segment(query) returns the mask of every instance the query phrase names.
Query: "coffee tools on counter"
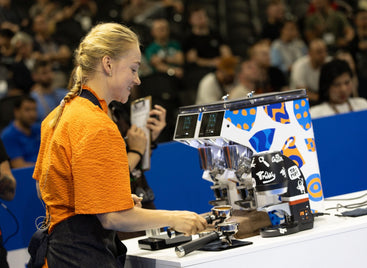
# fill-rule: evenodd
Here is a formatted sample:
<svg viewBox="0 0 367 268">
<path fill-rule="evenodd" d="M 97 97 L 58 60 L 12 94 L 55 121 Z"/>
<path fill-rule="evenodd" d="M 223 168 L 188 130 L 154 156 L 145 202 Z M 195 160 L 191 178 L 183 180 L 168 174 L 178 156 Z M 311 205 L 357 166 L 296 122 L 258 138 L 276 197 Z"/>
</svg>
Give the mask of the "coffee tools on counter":
<svg viewBox="0 0 367 268">
<path fill-rule="evenodd" d="M 226 221 L 231 217 L 232 213 L 232 206 L 216 206 L 211 209 L 212 214 L 207 216 L 206 219 L 209 224 L 214 224 L 215 231 L 210 232 L 203 235 L 199 238 L 183 244 L 176 246 L 175 250 L 177 257 L 182 257 L 186 255 L 195 250 L 200 249 L 214 251 L 229 249 L 229 248 L 242 246 L 252 244 L 252 243 L 247 241 L 243 241 L 233 240 L 233 236 L 237 233 L 238 229 L 238 223 L 231 221 Z"/>
<path fill-rule="evenodd" d="M 176 234 L 170 238 L 167 233 L 162 233 L 162 234 L 150 236 L 149 237 L 138 240 L 138 244 L 140 249 L 153 250 L 158 250 L 173 247 L 192 240 L 192 236 L 185 236 L 182 233 Z"/>
</svg>

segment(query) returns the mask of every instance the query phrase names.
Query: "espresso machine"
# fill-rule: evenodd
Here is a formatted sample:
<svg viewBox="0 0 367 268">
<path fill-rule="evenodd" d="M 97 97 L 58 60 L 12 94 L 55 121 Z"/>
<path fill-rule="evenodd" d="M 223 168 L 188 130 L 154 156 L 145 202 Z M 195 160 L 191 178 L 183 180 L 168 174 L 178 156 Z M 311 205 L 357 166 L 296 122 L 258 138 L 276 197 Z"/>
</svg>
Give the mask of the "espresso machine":
<svg viewBox="0 0 367 268">
<path fill-rule="evenodd" d="M 311 212 L 323 211 L 323 196 L 315 143 L 306 90 L 293 90 L 284 92 L 270 93 L 250 96 L 246 98 L 234 100 L 225 100 L 209 104 L 180 107 L 174 135 L 174 140 L 198 149 L 200 166 L 204 170 L 202 178 L 213 183 L 212 188 L 215 199 L 209 202 L 213 205 L 231 205 L 234 209 L 249 210 L 266 210 L 273 219 L 274 225 L 285 224 L 290 228 L 291 223 L 297 223 L 304 220 L 313 222 Z M 261 179 L 276 173 L 267 171 L 269 167 L 264 164 L 266 155 L 277 152 L 279 162 L 265 162 L 269 165 L 275 166 L 282 162 L 284 178 L 284 185 L 278 184 L 271 184 L 261 185 Z M 294 199 L 299 200 L 296 204 L 303 204 L 301 209 L 294 210 Z M 313 228 L 311 223 L 294 230 Z M 254 173 L 255 166 L 264 168 Z M 272 236 L 270 230 L 263 236 Z M 260 161 L 257 165 L 254 159 Z M 259 178 L 256 174 L 263 174 Z M 301 189 L 301 193 L 294 190 Z"/>
</svg>

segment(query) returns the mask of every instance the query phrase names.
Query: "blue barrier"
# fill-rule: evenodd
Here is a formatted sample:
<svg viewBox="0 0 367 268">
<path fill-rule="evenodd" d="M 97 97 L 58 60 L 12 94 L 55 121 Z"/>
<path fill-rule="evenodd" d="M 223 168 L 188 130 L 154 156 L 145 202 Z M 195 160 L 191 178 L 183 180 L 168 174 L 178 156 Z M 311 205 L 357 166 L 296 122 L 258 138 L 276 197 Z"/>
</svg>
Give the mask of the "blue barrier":
<svg viewBox="0 0 367 268">
<path fill-rule="evenodd" d="M 35 185 L 35 181 L 32 177 L 34 167 L 26 168 L 13 170 L 13 174 L 17 182 L 17 187 L 15 199 L 9 202 L 2 201 L 16 217 L 20 228 L 17 234 L 8 241 L 5 246 L 9 250 L 27 247 L 32 235 L 36 231 L 35 221 L 38 216 L 44 215 L 44 209 L 39 199 L 38 199 Z M 9 213 L 2 207 L 0 207 L 0 222 L 5 240 L 10 235 L 16 231 L 16 223 Z"/>
<path fill-rule="evenodd" d="M 367 163 L 367 144 L 366 140 L 367 134 L 367 111 L 345 114 L 313 120 L 313 124 L 322 184 L 325 197 L 327 197 L 359 191 L 367 189 L 367 177 L 365 172 Z"/>
<path fill-rule="evenodd" d="M 364 139 L 367 135 L 367 111 L 364 111 L 313 120 L 314 130 L 322 183 L 325 197 L 343 194 L 367 189 L 367 182 L 364 171 L 367 161 L 367 144 Z M 149 183 L 156 195 L 155 203 L 158 209 L 189 210 L 201 213 L 209 211 L 211 207 L 208 203 L 214 196 L 210 187 L 211 183 L 202 179 L 202 171 L 199 166 L 199 160 L 197 150 L 176 142 L 161 143 L 157 149 L 153 151 L 151 169 L 145 173 Z M 8 241 L 5 247 L 9 250 L 27 247 L 30 238 L 35 230 L 35 218 L 44 215 L 44 210 L 36 195 L 35 182 L 32 178 L 33 168 L 12 170 L 17 182 L 17 191 L 15 199 L 10 202 L 4 202 L 17 218 L 20 224 L 20 231 Z M 5 238 L 15 231 L 15 224 L 12 217 L 0 206 L 0 222 Z"/>
</svg>

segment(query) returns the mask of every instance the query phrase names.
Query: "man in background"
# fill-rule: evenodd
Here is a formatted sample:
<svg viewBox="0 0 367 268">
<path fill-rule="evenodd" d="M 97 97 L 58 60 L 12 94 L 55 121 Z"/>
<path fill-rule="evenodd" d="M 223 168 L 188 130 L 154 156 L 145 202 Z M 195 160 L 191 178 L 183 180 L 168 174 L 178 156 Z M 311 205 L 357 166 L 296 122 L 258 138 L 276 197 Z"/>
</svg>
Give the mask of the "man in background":
<svg viewBox="0 0 367 268">
<path fill-rule="evenodd" d="M 229 99 L 235 99 L 247 97 L 247 94 L 253 91 L 255 91 L 256 93 L 258 83 L 260 78 L 260 74 L 259 69 L 257 65 L 254 61 L 250 60 L 244 60 L 240 65 L 239 72 L 238 70 L 237 77 L 237 83 L 235 87 L 229 91 Z"/>
<path fill-rule="evenodd" d="M 234 86 L 235 74 L 237 67 L 238 63 L 238 59 L 232 55 L 227 57 L 222 57 L 219 62 L 216 71 L 209 73 L 202 78 L 199 84 L 196 100 L 196 104 L 204 104 L 219 101 L 221 97 L 229 93 Z"/>
<path fill-rule="evenodd" d="M 52 64 L 48 61 L 42 60 L 40 61 L 36 61 L 32 73 L 32 77 L 35 83 L 32 89 L 31 96 L 36 100 L 37 104 L 37 112 L 38 122 L 41 122 L 53 109 L 57 107 L 68 91 L 63 88 L 53 88 L 54 77 L 54 73 L 52 69 Z"/>
<path fill-rule="evenodd" d="M 36 123 L 37 119 L 37 105 L 35 100 L 29 96 L 23 96 L 17 100 L 14 105 L 14 121 L 9 124 L 3 131 L 1 137 L 4 143 L 4 145 L 10 158 L 10 163 L 12 168 L 19 168 L 32 166 L 36 163 L 40 142 L 40 125 Z"/>
<path fill-rule="evenodd" d="M 318 97 L 319 85 L 318 83 L 320 75 L 320 71 L 323 64 L 329 60 L 326 43 L 321 39 L 316 39 L 310 42 L 308 55 L 304 56 L 300 58 L 293 64 L 290 77 L 290 89 L 298 89 L 302 88 L 306 89 L 311 105 L 313 105 L 318 101 Z"/>
</svg>

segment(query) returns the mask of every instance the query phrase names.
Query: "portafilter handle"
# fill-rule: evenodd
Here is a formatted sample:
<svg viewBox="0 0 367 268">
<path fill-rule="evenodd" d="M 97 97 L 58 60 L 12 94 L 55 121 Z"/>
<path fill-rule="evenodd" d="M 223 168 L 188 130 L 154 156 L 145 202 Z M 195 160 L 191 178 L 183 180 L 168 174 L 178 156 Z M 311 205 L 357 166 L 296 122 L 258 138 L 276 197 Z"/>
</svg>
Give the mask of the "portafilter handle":
<svg viewBox="0 0 367 268">
<path fill-rule="evenodd" d="M 220 235 L 220 233 L 215 231 L 203 237 L 202 237 L 183 244 L 176 247 L 175 250 L 176 254 L 178 257 L 182 257 L 188 254 L 193 251 L 201 248 L 207 244 L 211 242 L 219 239 Z"/>
</svg>

